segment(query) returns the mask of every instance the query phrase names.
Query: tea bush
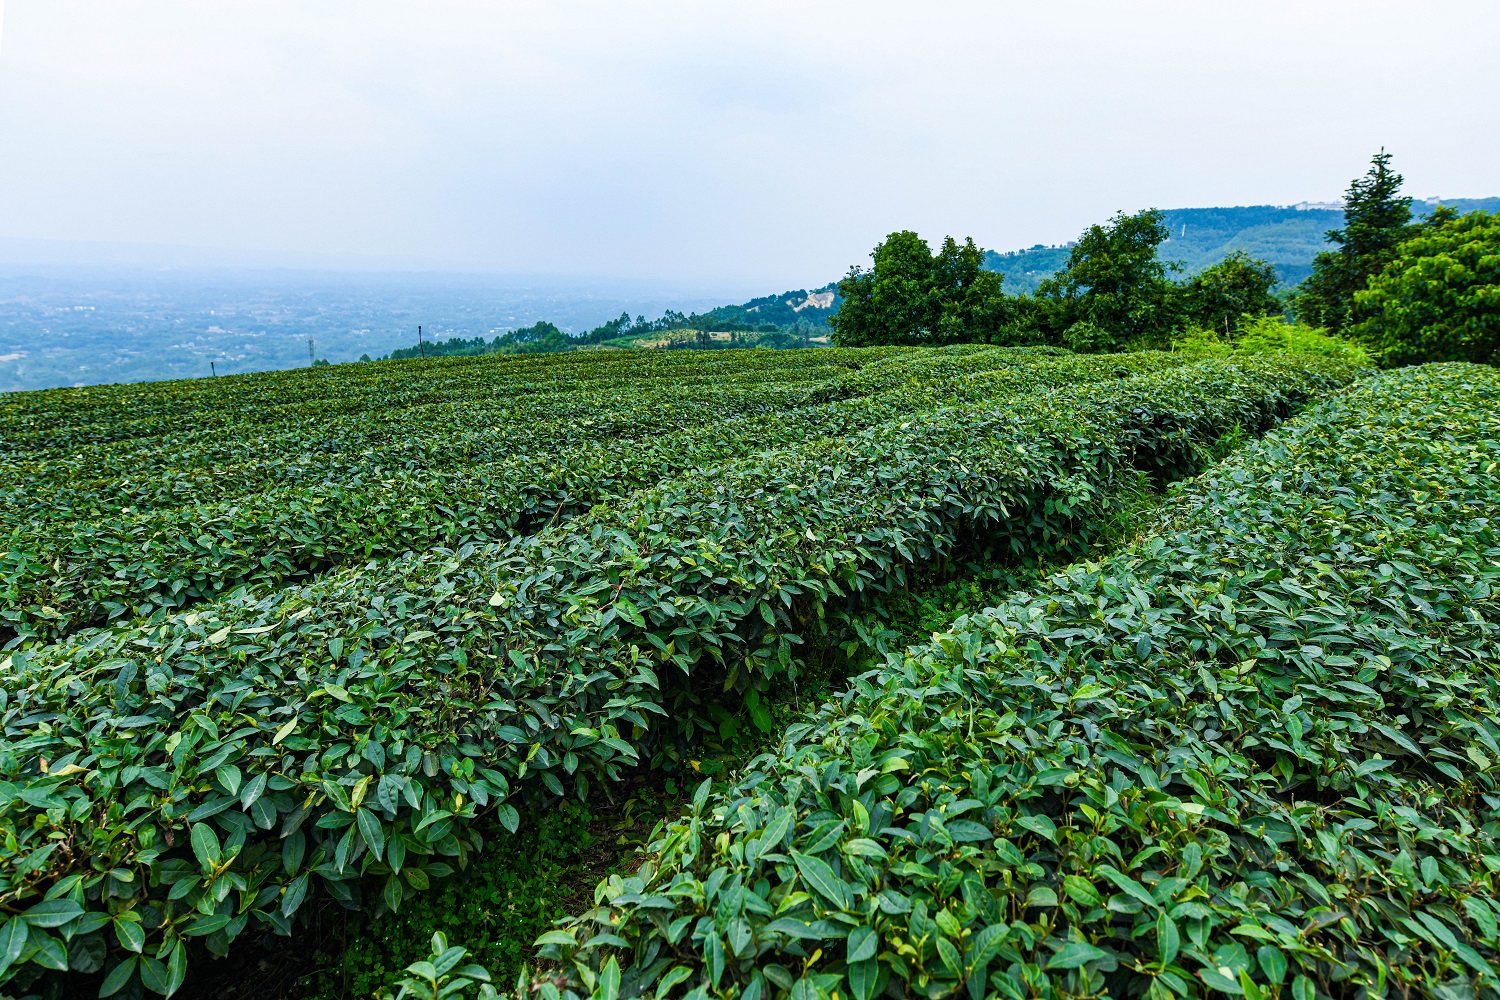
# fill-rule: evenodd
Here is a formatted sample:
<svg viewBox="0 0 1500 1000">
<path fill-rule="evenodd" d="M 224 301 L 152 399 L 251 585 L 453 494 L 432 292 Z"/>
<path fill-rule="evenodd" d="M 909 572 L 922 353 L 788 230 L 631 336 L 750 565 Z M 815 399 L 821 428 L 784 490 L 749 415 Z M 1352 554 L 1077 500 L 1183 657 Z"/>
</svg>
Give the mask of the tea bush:
<svg viewBox="0 0 1500 1000">
<path fill-rule="evenodd" d="M 1020 551 L 1067 531 L 1117 477 L 1195 467 L 1221 435 L 1260 430 L 1354 379 L 1358 369 L 1316 359 L 1268 358 L 1194 363 L 1150 356 L 1057 360 L 1087 384 L 1064 388 L 1023 368 L 993 373 L 998 397 L 906 414 L 849 435 L 773 450 L 663 484 L 528 537 L 395 560 L 266 597 L 232 599 L 11 654 L 1 664 L 0 894 L 14 915 L 0 928 L 0 976 L 66 968 L 107 971 L 107 993 L 139 978 L 148 989 L 169 993 L 184 977 L 190 940 L 222 954 L 250 922 L 284 934 L 311 891 L 359 906 L 366 886 L 390 910 L 469 859 L 482 842 L 474 821 L 487 808 L 511 831 L 520 820 L 512 795 L 586 794 L 590 781 L 612 780 L 650 748 L 653 720 L 682 703 L 694 675 L 752 696 L 774 676 L 795 676 L 801 634 L 866 591 L 898 586 L 906 567 L 952 549 L 976 530 Z"/>
<path fill-rule="evenodd" d="M 466 869 L 407 902 L 398 913 L 352 914 L 343 949 L 307 985 L 304 1000 L 339 1000 L 344 997 L 370 997 L 409 964 L 427 957 L 426 946 L 435 932 L 444 934 L 467 947 L 470 961 L 482 964 L 499 980 L 512 981 L 526 958 L 522 948 L 548 928 L 556 913 L 567 908 L 570 894 L 578 890 L 567 880 L 578 873 L 580 855 L 594 845 L 588 826 L 591 814 L 579 803 L 563 803 L 559 808 L 546 811 L 514 835 L 492 837 Z"/>
<path fill-rule="evenodd" d="M 0 558 L 0 621 L 23 639 L 49 640 L 81 628 L 197 603 L 243 586 L 262 594 L 338 565 L 509 537 L 703 464 L 716 464 L 749 451 L 856 429 L 869 414 L 825 400 L 900 388 L 907 409 L 915 386 L 1030 362 L 1034 354 L 970 348 L 930 355 L 822 351 L 820 364 L 761 370 L 751 363 L 731 374 L 719 366 L 625 365 L 605 354 L 593 365 L 553 366 L 517 385 L 500 370 L 456 384 L 440 401 L 346 416 L 329 402 L 325 422 L 299 406 L 296 419 L 276 426 L 276 407 L 246 415 L 271 420 L 271 428 L 237 425 L 214 434 L 130 439 L 124 455 L 65 441 L 40 459 L 21 462 L 0 520 L 10 536 Z M 237 378 L 202 391 L 230 399 L 243 388 Z M 874 370 L 858 382 L 846 377 L 869 364 Z"/>
<path fill-rule="evenodd" d="M 539 938 L 549 963 L 518 987 L 544 997 L 890 997 L 1237 996 L 1261 998 L 1495 994 L 1500 946 L 1500 602 L 1500 371 L 1455 363 L 1382 375 L 1240 453 L 1183 491 L 1157 534 L 1121 556 L 1073 567 L 862 675 L 719 794 L 703 783 L 689 813 L 662 829 L 639 873 L 599 884 L 593 907 Z"/>
</svg>

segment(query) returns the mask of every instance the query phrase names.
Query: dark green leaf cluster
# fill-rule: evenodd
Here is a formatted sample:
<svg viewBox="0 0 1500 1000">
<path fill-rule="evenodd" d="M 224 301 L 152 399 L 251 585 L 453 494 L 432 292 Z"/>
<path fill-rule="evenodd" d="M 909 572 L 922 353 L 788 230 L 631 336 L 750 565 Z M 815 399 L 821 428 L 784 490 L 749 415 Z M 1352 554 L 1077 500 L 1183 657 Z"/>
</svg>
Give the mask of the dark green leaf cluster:
<svg viewBox="0 0 1500 1000">
<path fill-rule="evenodd" d="M 469 961 L 483 964 L 496 979 L 512 980 L 530 957 L 527 947 L 565 909 L 578 889 L 567 881 L 583 864 L 580 854 L 591 845 L 588 808 L 580 804 L 565 802 L 534 817 L 513 836 L 487 838 L 485 846 L 464 871 L 403 903 L 400 913 L 343 913 L 342 953 L 330 958 L 320 974 L 303 983 L 302 1000 L 342 1000 L 347 997 L 372 997 L 406 966 L 427 956 L 427 944 L 434 933 L 443 933 L 469 950 Z"/>
<path fill-rule="evenodd" d="M 396 984 L 398 990 L 394 1000 L 454 1000 L 467 994 L 470 987 L 477 987 L 480 1000 L 495 1000 L 499 995 L 491 984 L 488 969 L 472 963 L 459 967 L 468 955 L 467 950 L 460 946 L 450 946 L 444 933 L 435 932 L 430 941 L 430 954 L 428 958 L 413 963 L 405 969 L 405 974 Z M 380 1000 L 388 1000 L 390 994 L 383 994 Z"/>
<path fill-rule="evenodd" d="M 1114 477 L 1196 466 L 1221 434 L 1259 431 L 1356 376 L 1340 363 L 1278 357 L 1193 363 L 1166 354 L 1072 359 L 1035 353 L 1029 361 L 932 385 L 899 369 L 913 396 L 852 398 L 885 416 L 860 431 L 757 454 L 673 480 L 532 535 L 332 573 L 310 585 L 263 597 L 239 595 L 193 610 L 83 634 L 1 660 L 4 739 L 0 744 L 0 893 L 14 912 L 42 909 L 5 925 L 15 948 L 6 968 L 31 974 L 80 941 L 65 965 L 168 984 L 187 940 L 221 953 L 251 924 L 284 933 L 312 890 L 356 906 L 367 887 L 389 909 L 466 860 L 482 843 L 473 821 L 486 808 L 513 831 L 524 796 L 579 792 L 641 759 L 660 718 L 698 675 L 743 691 L 795 673 L 802 635 L 865 591 L 898 585 L 905 567 L 949 549 L 977 529 L 1020 550 L 1068 530 Z M 932 360 L 949 370 L 972 356 L 958 351 Z M 113 965 L 115 943 L 135 957 Z"/>
<path fill-rule="evenodd" d="M 1345 333 L 1354 321 L 1355 294 L 1364 289 L 1369 278 L 1378 273 L 1396 257 L 1398 245 L 1413 234 L 1417 227 L 1411 223 L 1411 198 L 1398 196 L 1403 177 L 1390 168 L 1391 155 L 1382 150 L 1373 157 L 1370 169 L 1364 177 L 1353 180 L 1345 196 L 1345 228 L 1327 232 L 1327 240 L 1338 248 L 1320 253 L 1314 258 L 1312 274 L 1299 286 L 1295 302 L 1298 318 L 1312 326 L 1325 328 L 1337 334 Z"/>
<path fill-rule="evenodd" d="M 1157 257 L 1157 247 L 1168 238 L 1160 210 L 1149 210 L 1129 216 L 1119 212 L 1107 225 L 1090 226 L 1071 249 L 1066 267 L 1040 285 L 1036 298 L 1045 305 L 1042 323 L 1073 350 L 1119 350 L 1129 343 L 1162 346 L 1176 325 L 1175 286 L 1167 277 L 1169 266 Z"/>
<path fill-rule="evenodd" d="M 546 997 L 928 997 L 1225 996 L 1261 998 L 1496 995 L 1500 942 L 1500 603 L 1500 475 L 1500 372 L 1448 364 L 1383 375 L 1239 453 L 1181 492 L 1159 530 L 1126 554 L 1071 568 L 862 675 L 720 793 L 703 784 L 683 818 L 663 828 L 638 874 L 601 882 L 591 908 L 538 940 L 555 965 L 522 985 Z"/>
<path fill-rule="evenodd" d="M 1274 268 L 1264 261 L 1252 259 L 1242 251 L 1234 251 L 1219 262 L 1195 274 L 1187 281 L 1184 295 L 1186 320 L 1196 326 L 1229 335 L 1243 327 L 1245 317 L 1260 317 L 1281 313 L 1283 304 L 1271 293 L 1278 280 Z"/>
<path fill-rule="evenodd" d="M 107 423 L 132 419 L 129 406 L 52 435 L 12 459 L 14 503 L 4 508 L 9 540 L 0 561 L 6 635 L 48 639 L 119 618 L 182 607 L 244 587 L 260 594 L 342 564 L 507 537 L 694 467 L 814 435 L 829 421 L 806 405 L 810 395 L 883 358 L 881 352 L 828 352 L 773 365 L 747 354 L 744 364 L 649 356 L 633 364 L 605 355 L 540 366 L 487 360 L 444 366 L 417 391 L 408 366 L 344 370 L 308 402 L 234 406 L 245 387 L 241 379 L 189 383 L 192 411 L 225 402 L 231 416 L 114 441 Z M 868 380 L 870 393 L 906 380 L 887 365 L 885 382 Z M 88 390 L 106 400 L 137 393 L 134 386 Z"/>
<path fill-rule="evenodd" d="M 1349 333 L 1368 347 L 1384 365 L 1393 366 L 1438 361 L 1463 361 L 1500 364 L 1500 216 L 1479 211 L 1460 217 L 1440 211 L 1417 234 L 1399 245 L 1394 259 L 1382 271 L 1369 277 L 1366 289 L 1354 292 L 1354 313 L 1357 321 Z"/>
<path fill-rule="evenodd" d="M 1014 318 L 1011 301 L 1001 293 L 1002 275 L 983 268 L 983 252 L 970 238 L 961 246 L 949 236 L 935 255 L 924 240 L 911 230 L 892 234 L 872 251 L 873 267 L 867 271 L 855 267 L 837 284 L 843 305 L 828 319 L 836 345 L 851 347 L 882 345 L 936 345 L 966 342 L 993 343 L 1025 343 L 1010 330 Z"/>
<path fill-rule="evenodd" d="M 1168 276 L 1176 267 L 1159 259 L 1158 250 L 1168 237 L 1161 211 L 1149 210 L 1133 215 L 1118 214 L 1106 224 L 1090 226 L 1067 251 L 1064 267 L 1040 283 L 1034 295 L 1007 296 L 1002 290 L 1003 275 L 984 269 L 984 252 L 969 239 L 961 247 L 950 236 L 936 255 L 915 232 L 895 232 L 875 248 L 871 269 L 854 268 L 838 285 L 844 304 L 829 320 L 837 345 L 989 343 L 998 344 L 1046 344 L 1089 353 L 1169 346 L 1174 332 L 1192 323 L 1233 334 L 1245 318 L 1282 311 L 1271 291 L 1278 281 L 1273 266 L 1237 252 L 1179 284 Z"/>
</svg>

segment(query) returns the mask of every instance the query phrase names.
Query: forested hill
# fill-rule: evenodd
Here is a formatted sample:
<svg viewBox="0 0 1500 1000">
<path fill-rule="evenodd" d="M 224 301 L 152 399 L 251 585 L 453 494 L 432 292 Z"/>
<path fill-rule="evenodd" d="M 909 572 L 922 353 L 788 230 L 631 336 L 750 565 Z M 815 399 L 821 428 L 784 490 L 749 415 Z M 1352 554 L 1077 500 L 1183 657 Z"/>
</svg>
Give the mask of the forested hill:
<svg viewBox="0 0 1500 1000">
<path fill-rule="evenodd" d="M 668 310 L 659 318 L 651 321 L 640 315 L 633 321 L 627 312 L 582 334 L 567 333 L 546 321 L 498 335 L 492 340 L 455 338 L 393 350 L 388 359 L 448 356 L 470 356 L 493 353 L 550 353 L 592 346 L 620 348 L 643 347 L 656 348 L 803 347 L 824 341 L 828 333 L 826 320 L 842 302 L 834 283 L 813 290 L 799 289 L 753 299 L 742 304 L 719 306 L 699 315 Z"/>
<path fill-rule="evenodd" d="M 1174 209 L 1163 211 L 1171 237 L 1159 250 L 1164 259 L 1180 262 L 1190 274 L 1215 263 L 1237 249 L 1274 264 L 1284 286 L 1296 285 L 1310 274 L 1313 256 L 1328 247 L 1324 237 L 1328 230 L 1343 227 L 1341 209 L 1265 206 Z M 1040 246 L 1008 253 L 986 252 L 986 267 L 1004 274 L 1007 292 L 1033 291 L 1046 276 L 1066 264 L 1068 245 Z M 1440 203 L 1454 206 L 1461 212 L 1500 209 L 1500 198 L 1413 201 L 1413 212 L 1426 217 Z"/>
<path fill-rule="evenodd" d="M 695 318 L 708 329 L 728 329 L 758 327 L 764 325 L 783 327 L 795 325 L 800 319 L 821 328 L 826 318 L 834 312 L 841 301 L 834 282 L 813 290 L 801 289 L 756 298 L 740 305 L 721 306 Z"/>
</svg>

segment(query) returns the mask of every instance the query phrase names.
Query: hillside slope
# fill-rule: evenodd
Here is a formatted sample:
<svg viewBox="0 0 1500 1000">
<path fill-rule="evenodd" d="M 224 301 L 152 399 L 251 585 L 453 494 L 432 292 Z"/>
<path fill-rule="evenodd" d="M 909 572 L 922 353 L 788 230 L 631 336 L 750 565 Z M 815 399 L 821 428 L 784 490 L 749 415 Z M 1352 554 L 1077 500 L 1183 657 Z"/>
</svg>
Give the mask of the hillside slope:
<svg viewBox="0 0 1500 1000">
<path fill-rule="evenodd" d="M 1171 209 L 1163 212 L 1171 238 L 1161 249 L 1162 258 L 1182 264 L 1187 274 L 1215 264 L 1237 249 L 1273 263 L 1285 287 L 1297 284 L 1310 274 L 1313 256 L 1329 247 L 1325 239 L 1326 231 L 1343 226 L 1342 210 L 1263 205 L 1259 206 Z M 1046 276 L 1066 264 L 1068 245 L 1040 246 L 1008 253 L 987 252 L 986 267 L 1004 274 L 1007 292 L 1033 291 Z M 1428 216 L 1438 204 L 1452 205 L 1461 212 L 1500 209 L 1500 197 L 1477 199 L 1447 199 L 1412 202 L 1415 215 Z"/>
</svg>

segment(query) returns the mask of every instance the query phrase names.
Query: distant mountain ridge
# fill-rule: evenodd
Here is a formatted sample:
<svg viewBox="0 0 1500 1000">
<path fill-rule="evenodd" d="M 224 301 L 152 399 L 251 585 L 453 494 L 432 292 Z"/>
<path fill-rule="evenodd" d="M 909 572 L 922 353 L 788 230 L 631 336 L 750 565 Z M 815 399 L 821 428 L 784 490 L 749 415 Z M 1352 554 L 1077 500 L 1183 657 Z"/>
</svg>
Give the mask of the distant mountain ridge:
<svg viewBox="0 0 1500 1000">
<path fill-rule="evenodd" d="M 1325 238 L 1326 231 L 1343 227 L 1342 210 L 1305 202 L 1300 206 L 1255 206 L 1173 209 L 1164 211 L 1165 222 L 1172 238 L 1159 249 L 1161 258 L 1180 263 L 1188 275 L 1218 262 L 1237 249 L 1272 263 L 1285 288 L 1297 284 L 1310 274 L 1314 255 L 1330 247 Z M 1035 290 L 1043 279 L 1066 264 L 1070 243 L 1001 253 L 987 250 L 984 266 L 1005 275 L 1005 290 L 1011 294 Z M 1437 199 L 1413 201 L 1414 214 L 1425 218 L 1441 203 L 1465 212 L 1477 210 L 1500 211 L 1500 196 L 1480 199 Z"/>
</svg>

